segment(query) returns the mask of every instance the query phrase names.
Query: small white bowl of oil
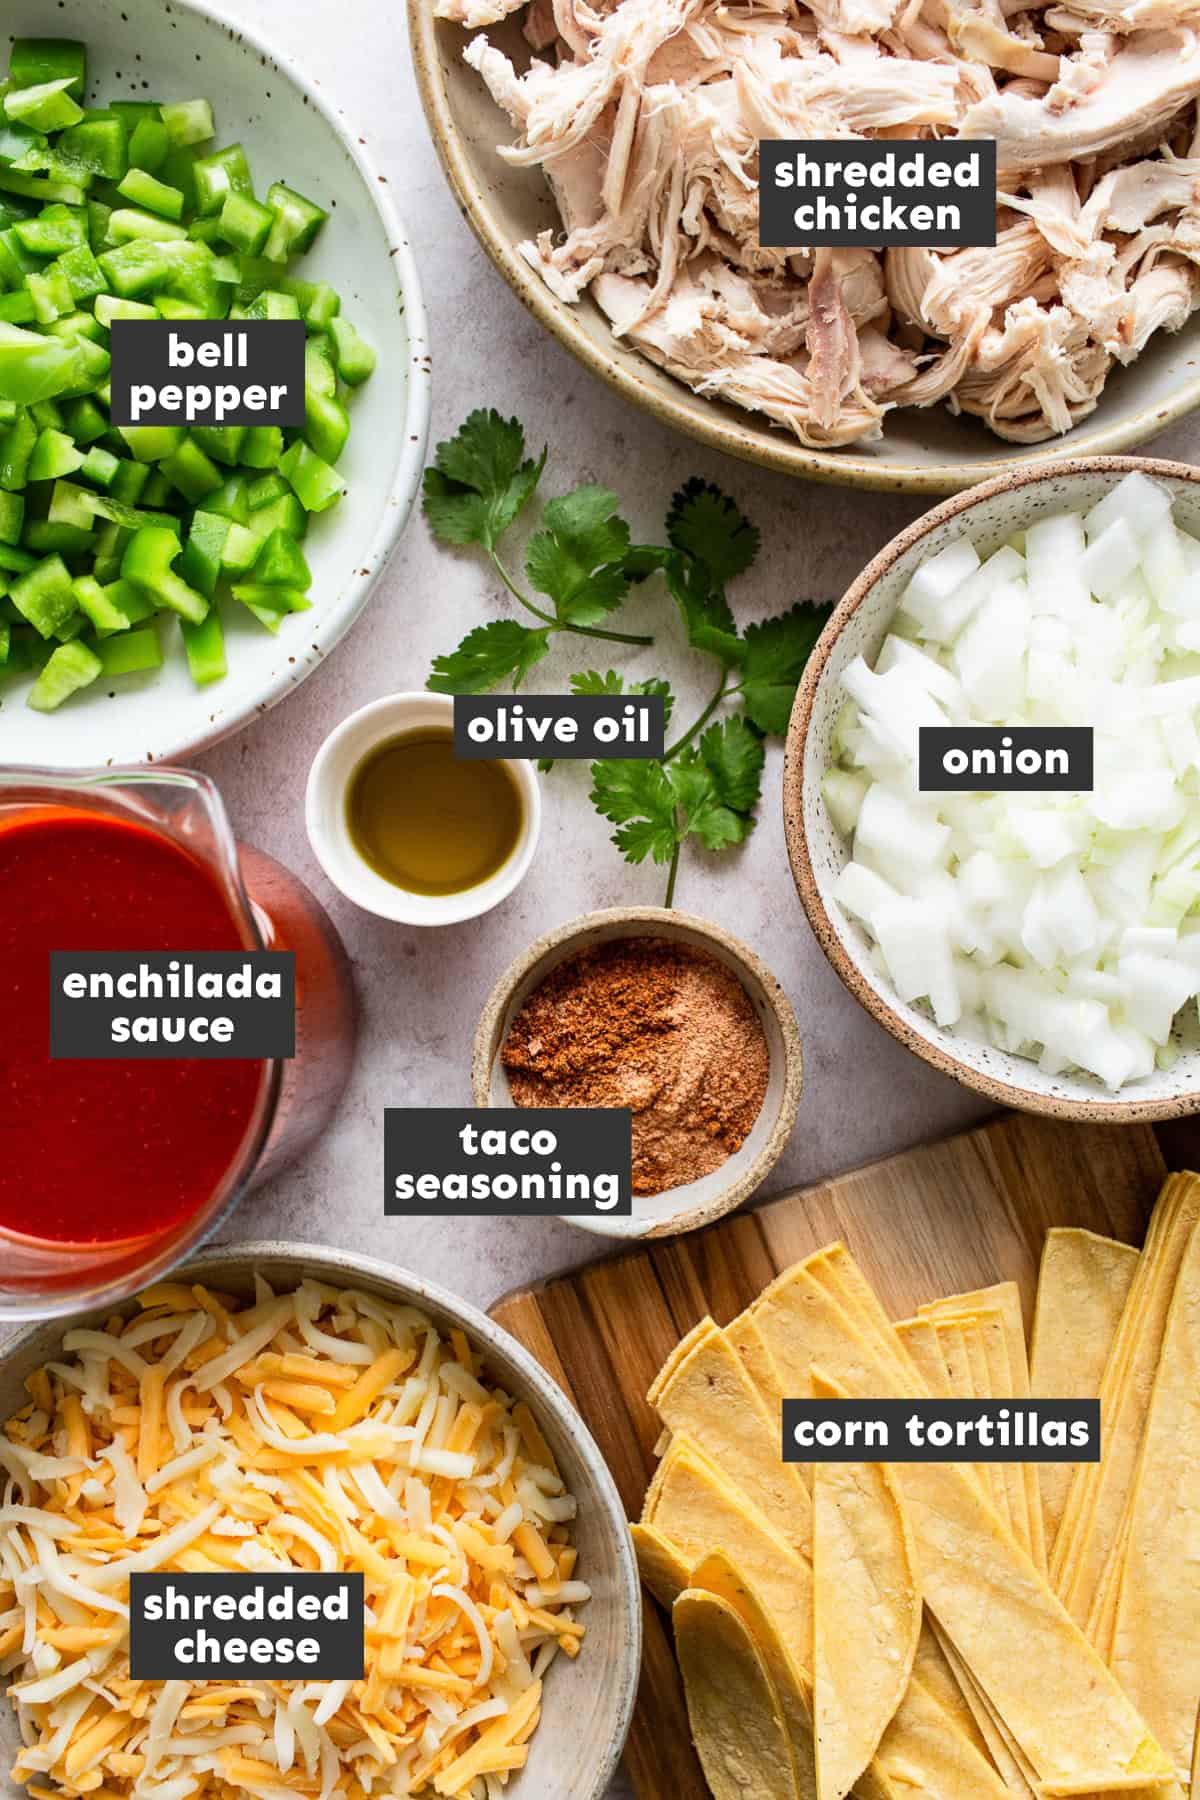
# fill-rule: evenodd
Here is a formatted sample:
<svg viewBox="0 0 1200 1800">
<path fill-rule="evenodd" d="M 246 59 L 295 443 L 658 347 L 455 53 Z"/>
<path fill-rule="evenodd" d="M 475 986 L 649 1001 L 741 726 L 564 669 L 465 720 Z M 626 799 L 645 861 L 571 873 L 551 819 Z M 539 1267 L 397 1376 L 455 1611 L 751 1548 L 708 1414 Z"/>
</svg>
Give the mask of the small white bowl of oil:
<svg viewBox="0 0 1200 1800">
<path fill-rule="evenodd" d="M 440 926 L 468 920 L 494 908 L 513 891 L 531 864 L 540 833 L 542 797 L 531 761 L 455 757 L 452 698 L 422 690 L 388 695 L 351 714 L 325 740 L 312 764 L 306 790 L 306 824 L 312 848 L 329 880 L 353 903 L 382 918 L 411 925 Z"/>
</svg>

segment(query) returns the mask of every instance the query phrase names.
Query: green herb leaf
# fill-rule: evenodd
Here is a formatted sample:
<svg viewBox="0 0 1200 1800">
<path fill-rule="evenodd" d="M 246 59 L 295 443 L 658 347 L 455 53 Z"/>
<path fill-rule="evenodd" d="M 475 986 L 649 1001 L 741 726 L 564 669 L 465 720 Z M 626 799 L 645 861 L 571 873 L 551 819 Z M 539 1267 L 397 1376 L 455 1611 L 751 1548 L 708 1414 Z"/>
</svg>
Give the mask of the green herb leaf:
<svg viewBox="0 0 1200 1800">
<path fill-rule="evenodd" d="M 710 588 L 708 574 L 704 567 L 683 553 L 678 553 L 667 561 L 664 570 L 667 585 L 680 610 L 690 647 L 714 657 L 725 668 L 739 665 L 744 653 L 744 647 L 723 590 Z"/>
<path fill-rule="evenodd" d="M 572 674 L 569 684 L 572 691 L 582 695 L 619 695 L 625 692 L 624 677 L 617 671 L 609 670 L 603 673 L 593 670 Z"/>
<path fill-rule="evenodd" d="M 532 585 L 553 601 L 558 618 L 565 623 L 596 626 L 625 599 L 631 581 L 623 563 L 629 547 L 629 526 L 616 513 L 619 498 L 609 490 L 587 485 L 547 503 L 543 513 L 544 527 L 529 543 L 525 568 Z"/>
<path fill-rule="evenodd" d="M 479 543 L 492 551 L 500 535 L 512 525 L 535 491 L 545 465 L 547 450 L 536 460 L 525 458 L 524 432 L 517 419 L 504 420 L 495 410 L 477 410 L 470 415 L 454 438 L 438 444 L 434 464 L 425 471 L 423 509 L 436 537 L 460 545 Z"/>
<path fill-rule="evenodd" d="M 719 850 L 742 841 L 753 824 L 721 802 L 711 774 L 694 753 L 690 752 L 668 765 L 668 775 L 678 804 L 684 814 L 684 822 L 679 834 L 681 839 L 694 833 L 708 849 Z"/>
<path fill-rule="evenodd" d="M 674 496 L 667 520 L 667 534 L 671 544 L 693 557 L 707 572 L 709 589 L 723 589 L 729 581 L 745 571 L 754 561 L 760 545 L 760 534 L 731 499 L 716 486 L 694 477 Z"/>
<path fill-rule="evenodd" d="M 436 659 L 427 686 L 433 691 L 451 694 L 482 693 L 490 690 L 511 675 L 513 688 L 517 688 L 525 674 L 548 653 L 550 635 L 548 628 L 528 628 L 512 620 L 501 620 L 473 629 L 451 654 Z"/>
<path fill-rule="evenodd" d="M 641 863 L 648 856 L 658 863 L 669 863 L 681 834 L 677 828 L 675 792 L 662 764 L 656 761 L 606 759 L 592 764 L 593 786 L 590 799 L 598 812 L 619 827 L 611 839 L 630 862 Z"/>
<path fill-rule="evenodd" d="M 749 719 L 761 732 L 781 736 L 786 734 L 797 685 L 809 656 L 832 610 L 832 606 L 798 602 L 785 614 L 749 627 L 744 636 L 745 653 L 741 668 L 741 691 Z"/>
<path fill-rule="evenodd" d="M 698 755 L 712 779 L 717 796 L 722 804 L 741 814 L 751 814 L 759 801 L 765 756 L 762 740 L 741 715 L 735 715 L 707 728 L 699 739 Z"/>
</svg>

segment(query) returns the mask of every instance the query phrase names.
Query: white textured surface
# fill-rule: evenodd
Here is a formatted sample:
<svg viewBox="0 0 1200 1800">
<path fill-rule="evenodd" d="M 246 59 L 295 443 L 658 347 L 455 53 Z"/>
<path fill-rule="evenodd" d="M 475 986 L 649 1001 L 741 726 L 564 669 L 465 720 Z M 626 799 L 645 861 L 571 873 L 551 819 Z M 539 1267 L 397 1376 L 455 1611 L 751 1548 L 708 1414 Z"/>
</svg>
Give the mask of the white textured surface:
<svg viewBox="0 0 1200 1800">
<path fill-rule="evenodd" d="M 292 700 L 200 761 L 220 784 L 240 836 L 280 856 L 329 904 L 355 966 L 364 1019 L 357 1071 L 336 1125 L 306 1162 L 245 1203 L 224 1237 L 286 1237 L 341 1244 L 391 1259 L 486 1305 L 506 1289 L 597 1254 L 598 1240 L 557 1221 L 385 1221 L 382 1209 L 382 1109 L 393 1104 L 469 1104 L 469 1053 L 476 1020 L 491 985 L 510 959 L 546 928 L 592 907 L 661 901 L 662 871 L 626 867 L 587 803 L 586 768 L 561 766 L 545 784 L 546 816 L 539 855 L 523 887 L 494 914 L 462 926 L 426 933 L 369 919 L 333 893 L 306 845 L 302 813 L 304 777 L 323 736 L 352 709 L 390 690 L 423 685 L 431 659 L 473 624 L 508 613 L 509 603 L 475 557 L 438 549 L 416 517 L 357 628 Z M 723 483 L 763 529 L 764 553 L 732 597 L 743 621 L 780 608 L 802 595 L 837 596 L 873 552 L 921 509 L 907 500 L 797 484 L 701 450 L 620 403 L 537 328 L 486 261 L 454 205 L 429 142 L 409 68 L 401 6 L 373 0 L 221 0 L 228 16 L 253 26 L 305 65 L 359 124 L 377 164 L 395 184 L 421 269 L 434 346 L 434 440 L 449 435 L 475 404 L 520 413 L 534 445 L 551 444 L 547 492 L 596 478 L 620 489 L 637 533 L 658 530 L 673 487 L 695 472 Z M 760 825 L 743 853 L 713 858 L 687 853 L 677 894 L 680 905 L 718 920 L 750 942 L 781 977 L 797 1012 L 806 1057 L 806 1083 L 796 1131 L 770 1191 L 948 1132 L 981 1115 L 982 1103 L 920 1063 L 877 1027 L 842 988 L 808 931 L 786 863 L 778 788 L 782 751 L 771 749 Z M 640 602 L 661 640 L 639 667 L 677 676 L 683 719 L 695 713 L 711 682 L 706 659 L 688 657 L 662 605 Z M 545 690 L 595 660 L 586 639 L 567 642 L 533 678 Z M 1197 433 L 1183 425 L 1151 449 L 1185 457 Z"/>
</svg>

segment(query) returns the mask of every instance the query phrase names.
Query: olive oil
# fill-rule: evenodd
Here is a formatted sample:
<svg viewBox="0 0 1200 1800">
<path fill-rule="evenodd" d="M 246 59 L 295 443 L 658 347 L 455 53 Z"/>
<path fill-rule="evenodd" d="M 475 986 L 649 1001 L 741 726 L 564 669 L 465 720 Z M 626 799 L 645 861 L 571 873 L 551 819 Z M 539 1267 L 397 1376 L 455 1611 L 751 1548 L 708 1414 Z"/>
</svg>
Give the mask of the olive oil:
<svg viewBox="0 0 1200 1800">
<path fill-rule="evenodd" d="M 356 768 L 349 783 L 346 806 L 348 833 L 358 854 L 385 880 L 410 892 L 429 895 L 455 894 L 475 887 L 498 872 L 520 844 L 524 822 L 523 802 L 515 777 L 502 760 L 456 758 L 451 730 L 417 729 L 378 745 Z"/>
</svg>

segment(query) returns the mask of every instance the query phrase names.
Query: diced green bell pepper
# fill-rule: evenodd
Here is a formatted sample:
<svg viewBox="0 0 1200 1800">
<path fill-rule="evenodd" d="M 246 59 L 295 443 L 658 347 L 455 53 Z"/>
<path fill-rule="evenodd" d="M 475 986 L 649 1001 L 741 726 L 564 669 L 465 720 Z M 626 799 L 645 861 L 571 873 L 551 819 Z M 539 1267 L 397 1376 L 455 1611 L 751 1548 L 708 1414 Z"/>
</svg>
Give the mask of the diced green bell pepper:
<svg viewBox="0 0 1200 1800">
<path fill-rule="evenodd" d="M 179 570 L 183 579 L 209 599 L 213 599 L 222 571 L 222 561 L 232 522 L 223 516 L 198 510 L 193 516 L 179 563 Z"/>
<path fill-rule="evenodd" d="M 105 676 L 112 677 L 151 670 L 161 666 L 163 659 L 158 631 L 151 625 L 142 629 L 107 638 L 96 648 Z"/>
<path fill-rule="evenodd" d="M 306 590 L 310 587 L 312 576 L 299 545 L 291 535 L 280 529 L 275 529 L 265 539 L 259 556 L 254 565 L 253 574 L 255 583 Z"/>
<path fill-rule="evenodd" d="M 184 197 L 181 191 L 160 181 L 146 171 L 134 168 L 128 171 L 118 185 L 117 191 L 134 205 L 171 221 L 180 221 L 184 210 Z M 110 220 L 110 232 L 114 223 Z"/>
<path fill-rule="evenodd" d="M 105 278 L 89 246 L 85 243 L 74 248 L 59 257 L 56 267 L 67 280 L 74 300 L 77 305 L 84 301 L 95 299 L 105 291 Z"/>
<path fill-rule="evenodd" d="M 291 256 L 309 248 L 328 216 L 325 210 L 283 183 L 275 183 L 267 190 L 266 203 L 275 216 L 271 232 L 263 249 L 263 257 L 272 262 L 286 262 Z"/>
<path fill-rule="evenodd" d="M 371 375 L 376 365 L 375 351 L 364 341 L 350 322 L 341 318 L 333 318 L 328 324 L 328 333 L 332 346 L 338 375 L 350 386 L 358 386 Z"/>
<path fill-rule="evenodd" d="M 13 228 L 16 236 L 29 252 L 46 257 L 58 256 L 87 242 L 86 212 L 81 208 L 73 208 L 57 203 L 46 208 L 36 218 L 18 221 Z"/>
<path fill-rule="evenodd" d="M 108 236 L 113 246 L 117 247 L 139 241 L 147 241 L 158 244 L 187 240 L 186 226 L 137 207 L 114 209 L 108 222 Z"/>
<path fill-rule="evenodd" d="M 71 576 L 60 554 L 46 556 L 11 585 L 10 597 L 22 616 L 45 638 L 49 638 L 70 619 L 77 609 Z"/>
<path fill-rule="evenodd" d="M 84 205 L 87 199 L 87 188 L 92 177 L 85 175 L 70 181 L 20 173 L 9 167 L 0 166 L 0 190 L 39 202 L 42 206 L 55 202 L 62 202 L 69 205 Z"/>
<path fill-rule="evenodd" d="M 114 499 L 131 505 L 137 502 L 141 496 L 151 473 L 149 464 L 122 458 L 111 488 L 111 494 Z"/>
<path fill-rule="evenodd" d="M 228 667 L 225 649 L 223 628 L 219 610 L 214 606 L 198 625 L 181 618 L 180 625 L 191 675 L 197 686 L 205 686 L 226 676 Z"/>
<path fill-rule="evenodd" d="M 83 456 L 71 438 L 56 429 L 45 429 L 40 432 L 29 461 L 27 479 L 31 481 L 53 480 L 71 474 L 81 466 Z"/>
<path fill-rule="evenodd" d="M 303 505 L 294 492 L 289 492 L 250 512 L 248 520 L 249 528 L 263 541 L 276 529 L 283 530 L 298 541 L 304 540 L 308 527 L 308 516 Z"/>
<path fill-rule="evenodd" d="M 27 705 L 36 711 L 54 711 L 74 693 L 94 682 L 102 672 L 104 666 L 94 650 L 79 642 L 59 644 L 45 664 L 27 698 Z"/>
<path fill-rule="evenodd" d="M 193 145 L 204 142 L 212 137 L 215 129 L 211 106 L 207 99 L 201 99 L 165 104 L 160 107 L 160 115 L 171 142 L 176 147 Z"/>
<path fill-rule="evenodd" d="M 216 492 L 205 497 L 204 511 L 222 515 L 240 524 L 245 524 L 249 519 L 248 484 L 246 477 L 238 473 L 229 477 Z"/>
<path fill-rule="evenodd" d="M 323 512 L 338 502 L 345 490 L 345 484 L 338 472 L 305 442 L 298 440 L 285 453 L 279 464 L 280 470 L 288 480 L 302 506 L 309 512 Z"/>
<path fill-rule="evenodd" d="M 247 491 L 248 502 L 251 512 L 267 506 L 291 491 L 285 478 L 276 471 L 272 471 L 251 483 Z"/>
<path fill-rule="evenodd" d="M 108 421 L 105 415 L 89 396 L 67 401 L 64 408 L 64 425 L 76 442 L 82 445 L 92 445 L 108 431 Z"/>
<path fill-rule="evenodd" d="M 83 118 L 83 110 L 70 95 L 75 78 L 66 77 L 12 90 L 4 95 L 3 105 L 6 115 L 39 131 L 51 132 L 73 126 Z"/>
<path fill-rule="evenodd" d="M 22 410 L 17 419 L 0 437 L 0 489 L 17 493 L 25 486 L 28 463 L 39 434 L 36 424 L 27 410 Z"/>
<path fill-rule="evenodd" d="M 67 479 L 57 478 L 54 483 L 48 513 L 48 521 L 55 524 L 72 526 L 91 535 L 94 524 L 94 516 L 87 503 L 93 497 L 91 491 Z"/>
<path fill-rule="evenodd" d="M 18 494 L 0 491 L 0 544 L 15 544 L 19 542 L 23 522 L 25 507 L 24 497 Z"/>
<path fill-rule="evenodd" d="M 135 459 L 142 462 L 157 462 L 173 454 L 183 442 L 187 434 L 183 426 L 118 426 L 119 433 Z"/>
<path fill-rule="evenodd" d="M 210 457 L 229 467 L 236 467 L 241 459 L 241 450 L 251 428 L 243 426 L 193 426 L 191 435 Z"/>
<path fill-rule="evenodd" d="M 188 585 L 170 566 L 182 549 L 178 537 L 167 528 L 144 525 L 135 534 L 124 554 L 121 571 L 122 577 L 165 606 L 194 622 L 203 620 L 210 604 L 206 597 Z"/>
<path fill-rule="evenodd" d="M 110 326 L 114 319 L 154 319 L 161 316 L 155 306 L 141 302 L 120 298 L 102 293 L 97 299 L 95 307 L 95 317 L 106 327 Z"/>
<path fill-rule="evenodd" d="M 82 365 L 78 345 L 49 338 L 17 326 L 0 323 L 0 397 L 24 405 L 66 393 L 78 378 Z"/>
<path fill-rule="evenodd" d="M 172 485 L 189 500 L 196 503 L 222 486 L 221 471 L 193 438 L 185 438 L 177 450 L 160 462 L 160 469 Z"/>
<path fill-rule="evenodd" d="M 91 575 L 74 579 L 73 590 L 77 606 L 81 609 L 94 627 L 105 632 L 120 632 L 129 630 L 130 621 L 123 611 L 110 599 L 104 588 Z"/>
<path fill-rule="evenodd" d="M 35 324 L 37 317 L 32 296 L 26 288 L 20 292 L 0 294 L 0 322 L 22 325 Z"/>
<path fill-rule="evenodd" d="M 9 79 L 15 88 L 22 89 L 62 80 L 66 81 L 66 90 L 78 101 L 83 101 L 87 79 L 87 57 L 85 45 L 81 41 L 58 37 L 18 37 L 13 40 L 9 63 Z"/>
<path fill-rule="evenodd" d="M 235 191 L 226 194 L 219 217 L 221 235 L 233 248 L 244 254 L 259 255 L 272 231 L 275 216 L 269 208 L 256 201 L 251 194 Z"/>
<path fill-rule="evenodd" d="M 144 118 L 137 121 L 129 137 L 128 150 L 128 161 L 130 166 L 144 170 L 148 174 L 157 175 L 166 159 L 171 146 L 166 127 L 159 118 Z"/>
<path fill-rule="evenodd" d="M 92 444 L 84 456 L 78 471 L 83 478 L 92 482 L 104 489 L 110 489 L 120 466 L 120 459 L 98 444 Z"/>
<path fill-rule="evenodd" d="M 313 450 L 329 464 L 335 464 L 349 438 L 350 422 L 347 410 L 337 399 L 321 394 L 308 393 L 306 397 L 304 437 Z"/>
<path fill-rule="evenodd" d="M 86 119 L 64 132 L 55 145 L 56 156 L 63 166 L 117 182 L 126 174 L 129 158 L 129 142 L 124 124 L 118 118 L 104 119 Z"/>
<path fill-rule="evenodd" d="M 240 452 L 240 461 L 249 468 L 276 469 L 284 450 L 282 429 L 277 426 L 250 427 Z"/>
<path fill-rule="evenodd" d="M 250 583 L 234 583 L 231 590 L 235 599 L 245 606 L 268 629 L 274 633 L 279 631 L 283 619 L 288 613 L 307 610 L 312 604 L 301 590 Z"/>
<path fill-rule="evenodd" d="M 197 213 L 203 217 L 220 213 L 226 198 L 230 193 L 253 195 L 253 183 L 249 164 L 242 145 L 235 143 L 209 155 L 196 158 L 193 168 Z"/>
</svg>

